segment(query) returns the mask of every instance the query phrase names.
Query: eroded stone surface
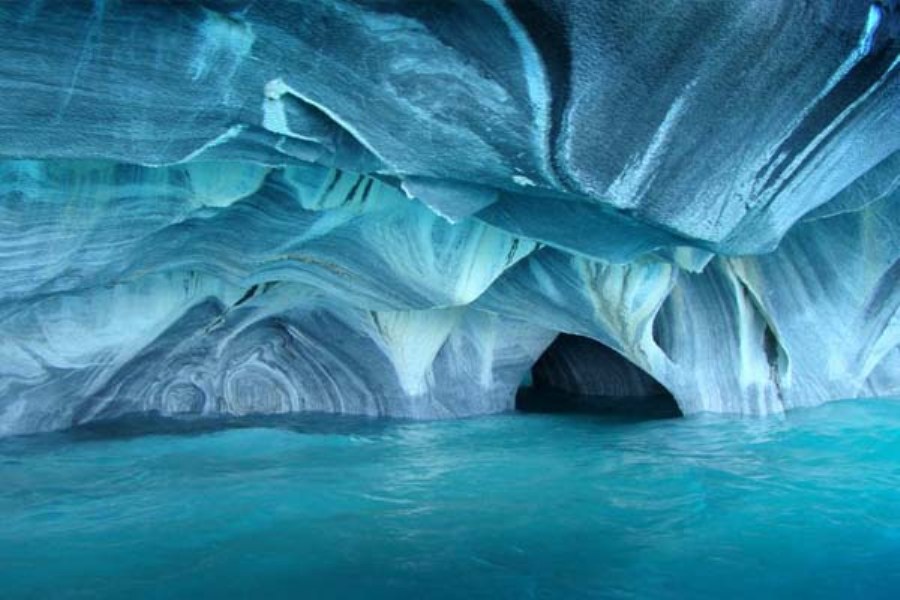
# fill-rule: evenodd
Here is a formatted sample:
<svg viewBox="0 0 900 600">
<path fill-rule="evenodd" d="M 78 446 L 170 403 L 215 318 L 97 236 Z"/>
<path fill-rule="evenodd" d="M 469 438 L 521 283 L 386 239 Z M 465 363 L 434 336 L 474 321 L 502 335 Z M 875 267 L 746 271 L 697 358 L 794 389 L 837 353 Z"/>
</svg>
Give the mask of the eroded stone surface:
<svg viewBox="0 0 900 600">
<path fill-rule="evenodd" d="M 588 336 L 618 352 L 672 392 L 684 412 L 770 413 L 840 398 L 900 394 L 900 10 L 893 2 L 686 2 L 668 6 L 593 1 L 311 2 L 221 0 L 191 4 L 21 1 L 0 6 L 0 434 L 47 430 L 135 411 L 233 413 L 319 410 L 425 418 L 465 415 L 511 409 L 517 384 L 559 331 Z M 585 381 L 605 370 L 587 360 Z"/>
</svg>

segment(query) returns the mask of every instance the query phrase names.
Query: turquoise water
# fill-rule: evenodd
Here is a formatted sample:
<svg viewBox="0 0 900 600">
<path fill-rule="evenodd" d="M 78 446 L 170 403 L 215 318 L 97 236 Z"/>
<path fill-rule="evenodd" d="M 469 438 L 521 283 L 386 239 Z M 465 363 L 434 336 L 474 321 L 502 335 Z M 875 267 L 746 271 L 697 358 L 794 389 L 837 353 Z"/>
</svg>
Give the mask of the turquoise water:
<svg viewBox="0 0 900 600">
<path fill-rule="evenodd" d="M 416 423 L 316 417 L 272 421 L 127 423 L 69 433 L 0 440 L 0 597 L 181 598 L 218 597 L 369 598 L 579 598 L 771 597 L 900 598 L 900 402 L 841 402 L 772 419 L 734 420 L 709 417 L 645 421 L 584 415 L 515 414 L 447 422 Z"/>
</svg>

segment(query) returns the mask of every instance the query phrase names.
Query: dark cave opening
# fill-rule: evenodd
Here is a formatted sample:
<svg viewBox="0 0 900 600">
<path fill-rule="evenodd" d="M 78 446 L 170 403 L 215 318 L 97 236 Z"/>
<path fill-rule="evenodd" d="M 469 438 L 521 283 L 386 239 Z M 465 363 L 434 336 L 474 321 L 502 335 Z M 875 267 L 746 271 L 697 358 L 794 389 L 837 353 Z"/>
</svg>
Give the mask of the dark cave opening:
<svg viewBox="0 0 900 600">
<path fill-rule="evenodd" d="M 516 399 L 516 411 L 536 413 L 581 413 L 625 417 L 643 420 L 681 417 L 682 413 L 671 393 L 651 376 L 615 351 L 596 340 L 576 335 L 560 334 L 531 368 L 529 384 L 519 388 Z"/>
</svg>

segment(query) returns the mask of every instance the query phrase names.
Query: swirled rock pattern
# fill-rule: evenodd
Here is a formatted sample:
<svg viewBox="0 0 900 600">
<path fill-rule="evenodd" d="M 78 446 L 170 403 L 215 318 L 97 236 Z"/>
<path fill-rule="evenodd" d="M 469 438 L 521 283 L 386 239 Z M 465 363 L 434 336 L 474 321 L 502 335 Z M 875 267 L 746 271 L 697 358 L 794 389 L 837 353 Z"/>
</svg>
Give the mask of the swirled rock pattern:
<svg viewBox="0 0 900 600">
<path fill-rule="evenodd" d="M 510 409 L 520 381 L 560 332 L 592 338 L 616 354 L 570 346 L 557 372 L 570 390 L 668 389 L 686 414 L 703 411 L 759 415 L 842 398 L 900 394 L 900 6 L 892 0 L 799 3 L 777 0 L 639 4 L 599 0 L 452 0 L 436 3 L 395 0 L 209 0 L 181 3 L 32 0 L 0 3 L 0 436 L 46 430 L 134 412 L 237 414 L 310 410 L 422 418 L 452 417 Z"/>
</svg>

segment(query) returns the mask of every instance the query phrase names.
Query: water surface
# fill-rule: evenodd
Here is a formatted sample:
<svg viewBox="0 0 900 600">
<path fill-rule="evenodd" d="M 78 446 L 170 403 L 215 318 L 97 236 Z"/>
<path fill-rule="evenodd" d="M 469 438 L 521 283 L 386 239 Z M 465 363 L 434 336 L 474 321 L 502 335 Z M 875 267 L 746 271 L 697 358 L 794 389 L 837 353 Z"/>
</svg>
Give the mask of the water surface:
<svg viewBox="0 0 900 600">
<path fill-rule="evenodd" d="M 129 422 L 64 433 L 0 440 L 0 597 L 122 598 L 225 597 L 378 598 L 582 598 L 771 597 L 900 598 L 900 403 L 859 400 L 794 412 L 785 418 L 733 419 L 706 417 L 655 420 L 576 414 L 513 414 L 456 421 L 419 423 L 328 417 L 220 422 Z"/>
</svg>

